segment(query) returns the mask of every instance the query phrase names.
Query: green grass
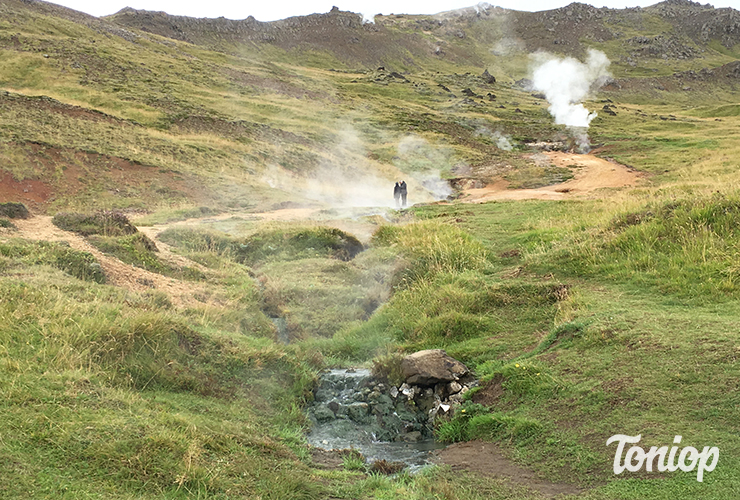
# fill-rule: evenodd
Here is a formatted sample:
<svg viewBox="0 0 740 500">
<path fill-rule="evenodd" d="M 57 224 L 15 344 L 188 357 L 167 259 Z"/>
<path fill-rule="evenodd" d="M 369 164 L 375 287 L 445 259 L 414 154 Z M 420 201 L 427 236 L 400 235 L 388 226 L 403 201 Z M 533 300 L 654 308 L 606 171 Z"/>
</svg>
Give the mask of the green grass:
<svg viewBox="0 0 740 500">
<path fill-rule="evenodd" d="M 76 232 L 84 236 L 94 235 L 113 236 L 133 235 L 137 230 L 123 213 L 110 211 L 102 211 L 92 214 L 70 213 L 58 213 L 52 219 L 52 223 L 63 230 Z"/>
<path fill-rule="evenodd" d="M 565 138 L 536 98 L 508 84 L 527 75 L 526 53 L 498 56 L 490 52 L 508 28 L 500 17 L 468 23 L 464 40 L 433 26 L 424 37 L 424 55 L 393 49 L 384 64 L 403 72 L 410 83 L 377 82 L 376 64 L 362 68 L 324 50 L 262 44 L 246 53 L 233 43 L 208 37 L 199 46 L 147 34 L 131 41 L 10 2 L 0 24 L 0 164 L 20 194 L 31 182 L 45 192 L 33 212 L 136 209 L 140 224 L 160 224 L 233 212 L 233 219 L 166 230 L 160 238 L 205 270 L 181 270 L 164 263 L 144 236 L 101 216 L 57 216 L 60 227 L 87 235 L 97 247 L 127 263 L 183 280 L 196 291 L 184 307 L 160 290 L 138 293 L 104 285 L 102 269 L 92 256 L 61 244 L 0 238 L 0 497 L 17 498 L 505 499 L 542 497 L 504 481 L 440 468 L 390 477 L 369 473 L 357 457 L 346 458 L 341 471 L 315 469 L 303 438 L 307 422 L 301 411 L 320 367 L 373 364 L 396 380 L 398 356 L 422 348 L 443 348 L 473 369 L 483 382 L 452 420 L 439 427 L 438 437 L 451 441 L 478 439 L 497 442 L 507 457 L 549 479 L 583 485 L 585 499 L 734 498 L 738 496 L 737 341 L 738 182 L 737 103 L 731 89 L 703 84 L 690 91 L 658 91 L 650 78 L 730 62 L 736 53 L 711 40 L 702 59 L 666 61 L 647 58 L 635 69 L 618 60 L 629 53 L 613 39 L 600 45 L 613 58 L 616 77 L 634 77 L 627 91 L 609 93 L 618 116 L 599 115 L 588 130 L 600 153 L 646 172 L 638 189 L 571 202 L 530 201 L 418 207 L 380 228 L 367 247 L 346 231 L 323 225 L 262 223 L 244 214 L 306 201 L 302 182 L 323 169 L 350 168 L 387 178 L 438 169 L 446 177 L 465 167 L 504 172 L 514 187 L 533 187 L 565 180 L 568 171 L 533 166 L 522 143 Z M 617 433 L 642 434 L 645 446 L 669 445 L 678 433 L 688 445 L 720 447 L 720 463 L 701 485 L 688 473 L 613 475 L 607 438 Z M 671 27 L 652 13 L 640 12 L 607 26 L 621 38 L 662 33 Z M 421 18 L 383 16 L 385 34 L 400 42 Z M 463 88 L 498 96 L 480 105 L 462 104 Z M 512 137 L 514 152 L 501 152 L 485 130 Z M 286 320 L 291 345 L 277 343 L 276 318 Z M 427 44 L 445 40 L 445 57 L 429 56 Z M 485 65 L 500 81 L 491 87 L 478 77 Z M 273 189 L 275 170 L 291 182 Z M 585 105 L 598 111 L 605 93 Z"/>
<path fill-rule="evenodd" d="M 99 283 L 105 283 L 106 279 L 105 273 L 92 254 L 71 249 L 68 245 L 48 242 L 30 242 L 16 239 L 5 242 L 0 241 L 0 257 L 4 258 L 0 264 L 0 270 L 8 270 L 25 265 L 46 265 L 51 266 L 81 280 Z"/>
<path fill-rule="evenodd" d="M 9 220 L 4 218 L 0 218 L 0 228 L 7 229 L 17 229 L 15 225 Z"/>
</svg>

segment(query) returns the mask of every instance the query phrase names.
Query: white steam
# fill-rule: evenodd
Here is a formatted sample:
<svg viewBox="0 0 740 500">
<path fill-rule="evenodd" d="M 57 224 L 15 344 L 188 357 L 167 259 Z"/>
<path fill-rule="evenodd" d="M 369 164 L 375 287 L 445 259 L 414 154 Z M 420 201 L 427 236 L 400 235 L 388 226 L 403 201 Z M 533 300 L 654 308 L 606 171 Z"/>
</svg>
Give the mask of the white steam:
<svg viewBox="0 0 740 500">
<path fill-rule="evenodd" d="M 548 110 L 555 120 L 556 124 L 565 125 L 571 132 L 582 150 L 588 150 L 587 129 L 591 121 L 597 116 L 597 112 L 590 112 L 581 103 L 593 90 L 597 89 L 606 82 L 610 75 L 608 69 L 610 62 L 604 53 L 590 48 L 586 61 L 582 62 L 572 58 L 557 58 L 551 55 L 539 53 L 534 56 L 537 64 L 533 72 L 533 89 L 542 92 L 550 105 Z"/>
<path fill-rule="evenodd" d="M 376 23 L 375 22 L 375 14 L 371 15 L 371 14 L 362 13 L 363 20 L 363 24 L 367 23 L 372 24 Z"/>
<path fill-rule="evenodd" d="M 497 130 L 493 132 L 483 126 L 476 131 L 476 135 L 488 138 L 490 140 L 495 144 L 497 148 L 503 150 L 508 151 L 512 151 L 515 145 L 512 141 L 511 136 L 504 134 Z"/>
<path fill-rule="evenodd" d="M 439 147 L 432 146 L 423 138 L 413 135 L 409 135 L 401 140 L 397 147 L 398 154 L 395 160 L 395 165 L 401 170 L 407 172 L 407 176 L 414 180 L 417 185 L 429 193 L 435 201 L 446 199 L 453 192 L 448 182 L 440 177 L 444 167 L 449 167 L 452 163 L 451 152 Z"/>
<path fill-rule="evenodd" d="M 393 165 L 370 159 L 362 137 L 348 122 L 338 123 L 335 143 L 322 157 L 318 166 L 306 174 L 297 174 L 275 163 L 267 165 L 262 175 L 262 181 L 271 187 L 294 195 L 297 201 L 312 200 L 337 209 L 360 207 L 381 207 L 396 208 L 393 193 L 395 182 L 405 180 L 408 186 L 408 204 L 441 200 L 453 193 L 447 181 L 440 177 L 441 170 L 451 164 L 451 159 L 444 149 L 433 147 L 417 136 L 404 137 L 396 144 L 381 131 L 375 139 L 387 144 L 397 153 L 393 160 Z"/>
</svg>

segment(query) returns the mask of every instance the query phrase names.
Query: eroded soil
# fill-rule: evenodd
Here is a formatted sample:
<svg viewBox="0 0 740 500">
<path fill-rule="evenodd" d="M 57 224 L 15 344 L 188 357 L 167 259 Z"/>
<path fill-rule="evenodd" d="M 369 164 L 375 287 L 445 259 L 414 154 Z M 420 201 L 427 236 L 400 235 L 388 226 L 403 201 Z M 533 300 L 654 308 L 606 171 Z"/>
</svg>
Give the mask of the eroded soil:
<svg viewBox="0 0 740 500">
<path fill-rule="evenodd" d="M 500 180 L 481 188 L 464 190 L 460 200 L 466 203 L 484 203 L 489 201 L 538 199 L 543 200 L 560 200 L 592 196 L 600 189 L 635 187 L 644 175 L 629 167 L 603 159 L 593 154 L 582 154 L 558 152 L 542 153 L 547 156 L 550 162 L 557 167 L 567 167 L 574 171 L 574 178 L 562 183 L 534 189 L 508 189 L 508 181 Z"/>
</svg>

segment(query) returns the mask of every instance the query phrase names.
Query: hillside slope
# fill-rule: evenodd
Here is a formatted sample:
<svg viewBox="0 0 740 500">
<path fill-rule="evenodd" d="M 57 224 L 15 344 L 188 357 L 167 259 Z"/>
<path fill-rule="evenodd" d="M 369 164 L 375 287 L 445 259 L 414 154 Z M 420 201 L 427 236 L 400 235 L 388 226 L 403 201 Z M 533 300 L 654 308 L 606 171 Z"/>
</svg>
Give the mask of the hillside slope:
<svg viewBox="0 0 740 500">
<path fill-rule="evenodd" d="M 557 491 L 582 500 L 730 499 L 740 491 L 739 403 L 740 233 L 738 12 L 672 0 L 648 8 L 616 10 L 577 4 L 546 12 L 526 13 L 485 6 L 426 16 L 377 16 L 373 25 L 340 10 L 270 23 L 188 18 L 128 9 L 102 20 L 41 1 L 6 0 L 0 4 L 0 478 L 0 498 L 179 499 L 183 498 L 457 500 L 540 500 Z M 398 390 L 400 356 L 426 348 L 444 349 L 472 369 L 481 382 L 435 429 L 439 441 L 460 442 L 446 467 L 385 476 L 394 464 L 367 464 L 355 452 L 321 452 L 306 446 L 307 414 L 320 371 L 328 367 L 373 367 Z M 670 445 L 679 434 L 685 447 L 719 447 L 719 462 L 699 483 L 696 471 L 613 471 L 615 446 L 605 444 L 615 434 L 641 435 L 643 447 Z M 592 48 L 603 52 L 599 74 L 576 100 L 589 122 L 581 128 L 557 124 L 551 89 L 536 90 L 534 68 L 555 62 L 557 81 L 580 71 Z M 408 181 L 410 208 L 397 209 L 390 189 L 398 179 Z M 483 449 L 517 477 L 474 465 Z"/>
</svg>

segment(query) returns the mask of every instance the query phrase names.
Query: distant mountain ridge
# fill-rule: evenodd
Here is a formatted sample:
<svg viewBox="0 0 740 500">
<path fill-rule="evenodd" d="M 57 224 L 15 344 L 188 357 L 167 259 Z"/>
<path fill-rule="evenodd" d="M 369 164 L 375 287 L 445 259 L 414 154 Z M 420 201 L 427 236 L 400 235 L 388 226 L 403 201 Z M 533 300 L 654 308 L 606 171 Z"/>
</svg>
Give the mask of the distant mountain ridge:
<svg viewBox="0 0 740 500">
<path fill-rule="evenodd" d="M 297 48 L 328 51 L 347 64 L 376 65 L 403 52 L 420 60 L 427 58 L 472 59 L 477 49 L 463 43 L 470 38 L 480 42 L 491 42 L 496 33 L 525 52 L 541 50 L 578 56 L 585 53 L 585 43 L 601 44 L 615 40 L 631 57 L 686 58 L 698 57 L 713 41 L 730 50 L 740 42 L 740 12 L 730 8 L 719 9 L 686 0 L 667 0 L 649 7 L 620 9 L 598 8 L 582 3 L 574 3 L 562 8 L 534 13 L 504 9 L 488 5 L 431 15 L 403 15 L 377 16 L 374 23 L 364 23 L 362 16 L 334 8 L 328 13 L 297 17 L 271 22 L 260 22 L 252 17 L 239 21 L 224 19 L 199 19 L 127 8 L 105 19 L 117 25 L 220 50 L 228 50 L 236 45 L 272 45 L 289 50 Z M 631 37 L 629 31 L 645 32 Z M 660 31 L 655 30 L 655 25 L 663 25 Z"/>
</svg>

